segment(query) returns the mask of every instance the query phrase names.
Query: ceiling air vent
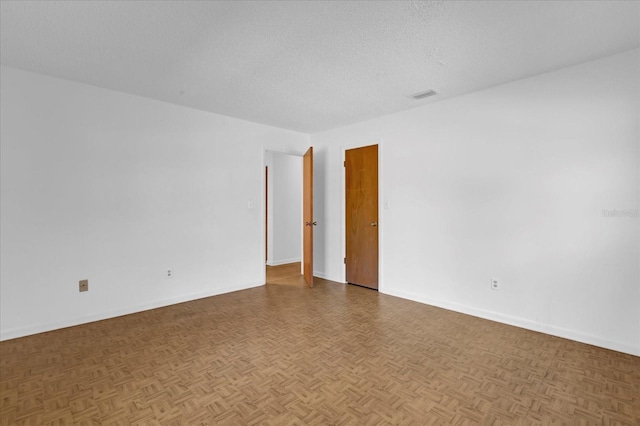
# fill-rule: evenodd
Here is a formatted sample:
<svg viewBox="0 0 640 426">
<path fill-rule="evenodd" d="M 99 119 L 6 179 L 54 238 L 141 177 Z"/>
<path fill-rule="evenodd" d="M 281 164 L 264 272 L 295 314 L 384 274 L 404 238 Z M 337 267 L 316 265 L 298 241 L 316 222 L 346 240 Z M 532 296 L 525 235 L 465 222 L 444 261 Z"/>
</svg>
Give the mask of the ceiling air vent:
<svg viewBox="0 0 640 426">
<path fill-rule="evenodd" d="M 415 100 L 420 100 L 428 97 L 433 96 L 437 94 L 435 91 L 431 90 L 427 90 L 427 91 L 422 92 L 411 95 L 409 97 Z"/>
</svg>

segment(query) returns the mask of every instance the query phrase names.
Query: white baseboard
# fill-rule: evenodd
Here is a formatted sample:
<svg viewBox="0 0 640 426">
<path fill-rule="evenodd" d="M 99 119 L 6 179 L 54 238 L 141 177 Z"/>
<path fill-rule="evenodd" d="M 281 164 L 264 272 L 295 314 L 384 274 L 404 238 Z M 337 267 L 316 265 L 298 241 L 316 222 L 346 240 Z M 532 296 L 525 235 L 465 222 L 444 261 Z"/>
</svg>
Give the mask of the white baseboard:
<svg viewBox="0 0 640 426">
<path fill-rule="evenodd" d="M 518 317 L 503 314 L 496 312 L 453 303 L 444 301 L 431 299 L 407 292 L 386 289 L 379 291 L 382 293 L 449 310 L 526 329 L 576 341 L 637 356 L 640 356 L 640 348 L 621 342 L 604 339 L 598 336 L 588 334 L 577 331 L 540 323 Z"/>
<path fill-rule="evenodd" d="M 550 325 L 538 323 L 522 318 L 444 301 L 426 298 L 415 294 L 401 291 L 383 289 L 381 293 L 465 314 L 555 336 L 638 356 L 640 356 L 640 348 L 624 343 L 601 338 L 601 337 Z M 161 300 L 140 306 L 121 309 L 55 323 L 50 323 L 8 330 L 0 331 L 0 341 L 8 340 L 35 334 L 112 318 L 167 306 L 246 289 L 262 286 L 265 283 L 255 282 L 218 289 L 208 292 L 187 295 L 169 299 Z M 341 282 L 320 272 L 314 271 L 314 276 L 331 281 Z"/>
<path fill-rule="evenodd" d="M 293 263 L 301 262 L 301 258 L 293 258 L 291 259 L 276 260 L 268 261 L 266 264 L 269 266 L 278 266 Z"/>
<path fill-rule="evenodd" d="M 50 323 L 0 331 L 0 341 L 8 340 L 35 334 L 41 333 L 103 320 L 136 313 L 181 303 L 246 289 L 263 286 L 264 282 L 254 282 L 245 284 L 217 289 L 207 292 L 191 294 L 169 299 L 159 300 L 146 304 L 92 315 L 63 321 L 55 323 Z"/>
<path fill-rule="evenodd" d="M 330 281 L 333 281 L 342 284 L 347 284 L 343 282 L 342 283 L 341 279 L 335 279 L 335 277 L 332 277 L 327 275 L 322 272 L 316 271 L 313 272 L 314 277 L 316 277 Z"/>
</svg>

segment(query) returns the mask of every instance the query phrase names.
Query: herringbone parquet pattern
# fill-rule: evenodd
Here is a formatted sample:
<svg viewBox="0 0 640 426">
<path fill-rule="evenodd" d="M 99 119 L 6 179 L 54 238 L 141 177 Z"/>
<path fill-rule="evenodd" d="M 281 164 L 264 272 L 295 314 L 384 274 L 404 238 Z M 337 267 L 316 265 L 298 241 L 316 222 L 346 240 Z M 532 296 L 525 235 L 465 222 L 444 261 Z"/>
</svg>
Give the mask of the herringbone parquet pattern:
<svg viewBox="0 0 640 426">
<path fill-rule="evenodd" d="M 637 425 L 640 414 L 640 358 L 479 319 L 377 293 L 370 290 L 318 280 L 313 290 L 300 286 L 270 285 L 0 343 L 0 415 L 2 425 L 347 425 L 585 424 Z"/>
<path fill-rule="evenodd" d="M 302 287 L 308 287 L 302 274 L 301 273 L 301 263 L 297 262 L 278 266 L 266 266 L 266 273 L 267 283 L 273 285 L 286 285 Z"/>
</svg>

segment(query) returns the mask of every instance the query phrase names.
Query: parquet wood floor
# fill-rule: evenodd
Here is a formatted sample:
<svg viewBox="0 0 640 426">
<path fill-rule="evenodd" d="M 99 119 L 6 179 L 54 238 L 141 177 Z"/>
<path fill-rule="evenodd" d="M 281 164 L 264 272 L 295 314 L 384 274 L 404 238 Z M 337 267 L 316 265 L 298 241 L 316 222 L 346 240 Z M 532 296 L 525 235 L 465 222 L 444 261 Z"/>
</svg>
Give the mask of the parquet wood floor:
<svg viewBox="0 0 640 426">
<path fill-rule="evenodd" d="M 318 280 L 314 289 L 285 285 L 269 285 L 0 343 L 0 416 L 2 425 L 470 425 L 474 424 L 501 425 L 526 424 L 637 425 L 640 417 L 640 358 L 399 299 L 362 288 Z"/>
<path fill-rule="evenodd" d="M 301 262 L 287 264 L 276 266 L 266 266 L 266 283 L 274 285 L 287 285 L 301 287 L 308 287 L 301 272 Z"/>
</svg>

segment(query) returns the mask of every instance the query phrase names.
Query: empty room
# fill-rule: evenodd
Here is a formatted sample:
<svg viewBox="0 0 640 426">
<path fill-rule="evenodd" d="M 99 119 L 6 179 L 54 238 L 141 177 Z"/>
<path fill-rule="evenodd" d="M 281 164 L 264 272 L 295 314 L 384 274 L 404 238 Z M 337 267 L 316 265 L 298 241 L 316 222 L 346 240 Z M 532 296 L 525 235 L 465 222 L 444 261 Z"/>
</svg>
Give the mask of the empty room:
<svg viewBox="0 0 640 426">
<path fill-rule="evenodd" d="M 0 425 L 638 425 L 640 421 L 640 1 L 28 1 L 0 0 Z"/>
</svg>

